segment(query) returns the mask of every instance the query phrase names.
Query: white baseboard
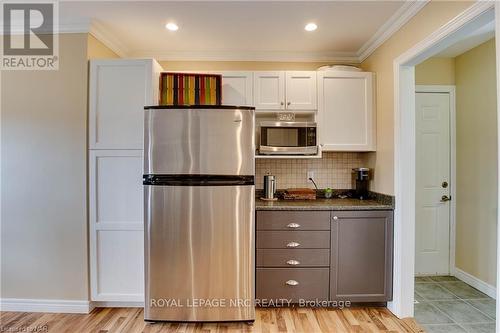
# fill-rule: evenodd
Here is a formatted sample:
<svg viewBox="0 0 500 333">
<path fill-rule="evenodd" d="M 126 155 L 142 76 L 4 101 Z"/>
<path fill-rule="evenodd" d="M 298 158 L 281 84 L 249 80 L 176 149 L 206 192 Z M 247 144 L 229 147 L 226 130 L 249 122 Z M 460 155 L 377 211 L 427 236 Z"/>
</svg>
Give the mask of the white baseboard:
<svg viewBox="0 0 500 333">
<path fill-rule="evenodd" d="M 136 302 L 116 301 L 92 301 L 91 304 L 92 308 L 105 307 L 138 307 L 143 308 L 144 306 L 144 302 Z"/>
<path fill-rule="evenodd" d="M 59 313 L 76 313 L 89 314 L 92 308 L 89 301 L 85 300 L 78 301 L 72 300 L 35 299 L 2 298 L 0 301 L 0 311 L 23 312 L 36 312 Z"/>
<path fill-rule="evenodd" d="M 496 287 L 493 286 L 464 271 L 460 269 L 455 267 L 452 272 L 455 277 L 484 293 L 490 297 L 496 300 Z"/>
</svg>

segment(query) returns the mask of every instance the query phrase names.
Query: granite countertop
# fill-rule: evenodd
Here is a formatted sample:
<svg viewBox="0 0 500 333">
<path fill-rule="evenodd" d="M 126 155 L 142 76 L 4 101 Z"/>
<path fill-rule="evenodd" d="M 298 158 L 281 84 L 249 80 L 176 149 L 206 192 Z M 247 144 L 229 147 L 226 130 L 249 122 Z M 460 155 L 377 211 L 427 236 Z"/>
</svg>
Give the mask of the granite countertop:
<svg viewBox="0 0 500 333">
<path fill-rule="evenodd" d="M 314 200 L 288 200 L 266 201 L 256 198 L 256 210 L 393 210 L 394 208 L 392 204 L 371 199 L 364 200 L 349 198 L 341 199 L 337 198 L 327 199 L 322 198 Z"/>
</svg>

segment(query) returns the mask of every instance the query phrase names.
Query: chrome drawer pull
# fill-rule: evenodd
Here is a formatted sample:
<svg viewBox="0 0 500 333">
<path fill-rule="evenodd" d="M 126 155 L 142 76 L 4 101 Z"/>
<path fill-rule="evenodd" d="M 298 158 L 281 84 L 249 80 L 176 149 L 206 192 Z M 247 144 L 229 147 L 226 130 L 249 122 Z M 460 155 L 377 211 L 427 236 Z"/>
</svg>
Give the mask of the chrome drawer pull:
<svg viewBox="0 0 500 333">
<path fill-rule="evenodd" d="M 290 248 L 292 248 L 300 246 L 300 244 L 296 242 L 291 242 L 286 245 L 286 246 Z"/>
<path fill-rule="evenodd" d="M 289 265 L 299 265 L 300 263 L 299 261 L 295 260 L 288 260 L 286 263 Z"/>
<path fill-rule="evenodd" d="M 290 223 L 286 226 L 289 228 L 299 228 L 300 226 L 300 224 L 296 223 Z"/>
<path fill-rule="evenodd" d="M 299 284 L 299 282 L 294 280 L 289 280 L 285 282 L 287 285 L 291 286 L 295 286 Z"/>
</svg>

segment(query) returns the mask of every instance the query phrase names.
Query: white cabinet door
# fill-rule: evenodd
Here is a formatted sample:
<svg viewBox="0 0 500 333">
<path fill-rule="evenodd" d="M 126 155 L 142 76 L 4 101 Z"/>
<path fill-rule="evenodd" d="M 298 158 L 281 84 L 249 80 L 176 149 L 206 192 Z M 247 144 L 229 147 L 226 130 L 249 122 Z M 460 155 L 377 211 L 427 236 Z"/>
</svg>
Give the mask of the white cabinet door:
<svg viewBox="0 0 500 333">
<path fill-rule="evenodd" d="M 142 149 L 143 141 L 143 109 L 145 105 L 158 104 L 158 85 L 159 65 L 153 60 L 133 60 L 111 59 L 109 60 L 94 60 L 90 62 L 89 103 L 89 143 L 90 149 Z"/>
<path fill-rule="evenodd" d="M 144 280 L 143 221 L 143 196 L 142 175 L 143 165 L 142 150 L 92 150 L 89 157 L 90 226 L 91 297 L 93 301 L 128 301 L 139 302 L 143 301 Z"/>
<path fill-rule="evenodd" d="M 366 72 L 327 72 L 318 72 L 318 94 L 319 130 L 320 143 L 323 151 L 375 151 L 375 114 L 373 84 L 373 74 Z"/>
<path fill-rule="evenodd" d="M 245 106 L 253 106 L 253 72 L 221 72 L 222 78 L 222 104 L 226 105 Z"/>
<path fill-rule="evenodd" d="M 141 230 L 96 230 L 96 239 L 95 250 L 96 256 L 95 267 L 97 274 L 95 282 L 92 289 L 92 301 L 111 301 L 134 302 L 142 302 L 144 299 L 144 266 L 143 262 L 144 250 L 144 232 Z"/>
<path fill-rule="evenodd" d="M 317 110 L 317 86 L 316 71 L 286 71 L 286 110 Z"/>
<path fill-rule="evenodd" d="M 259 110 L 281 110 L 285 108 L 285 72 L 281 71 L 267 71 L 263 72 L 254 72 L 254 106 Z"/>
</svg>

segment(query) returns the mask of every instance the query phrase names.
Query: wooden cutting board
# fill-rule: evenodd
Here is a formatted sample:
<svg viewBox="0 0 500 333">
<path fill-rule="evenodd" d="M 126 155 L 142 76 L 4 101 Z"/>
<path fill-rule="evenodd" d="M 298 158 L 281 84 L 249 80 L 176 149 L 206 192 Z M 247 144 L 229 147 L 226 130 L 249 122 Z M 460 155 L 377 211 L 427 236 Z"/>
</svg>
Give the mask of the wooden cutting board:
<svg viewBox="0 0 500 333">
<path fill-rule="evenodd" d="M 283 195 L 283 199 L 288 200 L 315 200 L 316 198 L 316 191 L 312 189 L 306 188 L 291 188 L 293 189 L 288 189 L 284 191 Z"/>
</svg>

